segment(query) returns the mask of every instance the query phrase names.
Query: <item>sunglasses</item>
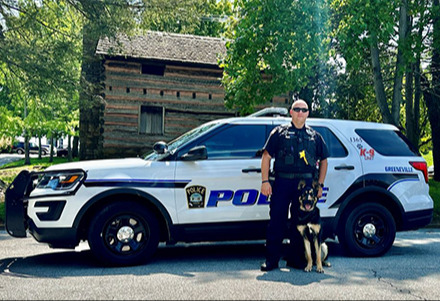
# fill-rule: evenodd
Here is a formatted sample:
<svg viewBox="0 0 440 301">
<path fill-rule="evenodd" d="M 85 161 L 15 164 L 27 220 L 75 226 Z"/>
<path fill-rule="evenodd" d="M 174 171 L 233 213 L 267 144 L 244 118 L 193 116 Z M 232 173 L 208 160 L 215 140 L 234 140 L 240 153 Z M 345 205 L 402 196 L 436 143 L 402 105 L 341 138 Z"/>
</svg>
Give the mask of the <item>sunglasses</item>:
<svg viewBox="0 0 440 301">
<path fill-rule="evenodd" d="M 304 113 L 308 112 L 310 110 L 306 108 L 293 108 L 292 110 L 296 112 L 300 112 L 300 111 Z"/>
</svg>

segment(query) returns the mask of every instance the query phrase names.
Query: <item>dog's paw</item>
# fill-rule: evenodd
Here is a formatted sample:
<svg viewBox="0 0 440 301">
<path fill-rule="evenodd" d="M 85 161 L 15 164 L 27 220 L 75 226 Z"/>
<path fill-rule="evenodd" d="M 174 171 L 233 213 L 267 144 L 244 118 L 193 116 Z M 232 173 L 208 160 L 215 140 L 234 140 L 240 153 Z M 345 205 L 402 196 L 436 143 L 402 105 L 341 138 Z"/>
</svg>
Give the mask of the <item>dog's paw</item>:
<svg viewBox="0 0 440 301">
<path fill-rule="evenodd" d="M 321 267 L 317 267 L 316 272 L 319 273 L 324 273 L 324 270 L 322 266 Z"/>
<path fill-rule="evenodd" d="M 305 272 L 311 272 L 312 268 L 312 265 L 307 265 L 304 269 Z"/>
</svg>

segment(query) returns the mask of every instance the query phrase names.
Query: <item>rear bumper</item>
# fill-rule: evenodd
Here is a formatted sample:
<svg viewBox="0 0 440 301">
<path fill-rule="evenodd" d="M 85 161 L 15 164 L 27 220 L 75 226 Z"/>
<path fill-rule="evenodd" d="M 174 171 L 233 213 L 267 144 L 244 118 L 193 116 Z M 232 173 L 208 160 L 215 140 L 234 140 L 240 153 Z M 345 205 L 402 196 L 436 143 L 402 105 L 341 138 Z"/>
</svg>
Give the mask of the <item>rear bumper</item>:
<svg viewBox="0 0 440 301">
<path fill-rule="evenodd" d="M 424 210 L 409 212 L 405 213 L 402 218 L 402 222 L 400 231 L 412 230 L 416 230 L 417 229 L 422 228 L 428 225 L 432 222 L 433 214 L 433 209 L 426 209 L 428 210 Z"/>
</svg>

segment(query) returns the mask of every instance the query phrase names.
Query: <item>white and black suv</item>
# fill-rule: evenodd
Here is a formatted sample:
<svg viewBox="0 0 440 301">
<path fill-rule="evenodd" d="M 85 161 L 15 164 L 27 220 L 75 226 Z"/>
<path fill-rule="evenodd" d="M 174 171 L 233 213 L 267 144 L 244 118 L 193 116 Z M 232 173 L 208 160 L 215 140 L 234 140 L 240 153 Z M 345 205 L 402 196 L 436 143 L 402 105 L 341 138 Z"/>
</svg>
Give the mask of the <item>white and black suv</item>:
<svg viewBox="0 0 440 301">
<path fill-rule="evenodd" d="M 163 142 L 155 143 L 155 151 L 143 158 L 85 161 L 55 165 L 42 172 L 21 172 L 6 191 L 6 228 L 9 234 L 16 237 L 25 237 L 28 231 L 37 241 L 47 243 L 54 248 L 74 248 L 82 241 L 87 241 L 94 255 L 106 265 L 130 265 L 143 263 L 152 257 L 160 243 L 265 239 L 266 228 L 269 217 L 269 200 L 259 192 L 261 182 L 260 165 L 262 148 L 271 130 L 277 125 L 290 122 L 290 118 L 249 116 L 217 120 L 201 125 L 167 144 Z M 309 118 L 306 123 L 321 133 L 329 148 L 328 169 L 323 195 L 319 202 L 325 238 L 336 238 L 352 256 L 379 256 L 390 250 L 397 232 L 424 227 L 432 221 L 433 201 L 429 195 L 427 165 L 424 159 L 397 128 L 389 124 Z"/>
</svg>

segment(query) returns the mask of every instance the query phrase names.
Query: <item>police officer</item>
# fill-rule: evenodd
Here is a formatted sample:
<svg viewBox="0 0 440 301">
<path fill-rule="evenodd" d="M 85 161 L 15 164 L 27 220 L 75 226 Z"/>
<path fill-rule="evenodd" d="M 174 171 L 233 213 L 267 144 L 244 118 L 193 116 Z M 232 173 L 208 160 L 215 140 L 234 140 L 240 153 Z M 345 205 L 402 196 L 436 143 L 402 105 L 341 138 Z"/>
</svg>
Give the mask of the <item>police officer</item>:
<svg viewBox="0 0 440 301">
<path fill-rule="evenodd" d="M 291 123 L 276 127 L 271 133 L 263 149 L 261 165 L 262 182 L 261 193 L 270 198 L 270 219 L 267 230 L 266 245 L 266 260 L 261 266 L 261 271 L 270 271 L 277 268 L 281 257 L 282 243 L 286 233 L 289 209 L 292 216 L 298 206 L 298 180 L 303 179 L 311 183 L 313 179 L 317 179 L 320 185 L 317 197 L 322 197 L 322 189 L 327 170 L 328 149 L 321 135 L 305 124 L 309 111 L 307 103 L 299 99 L 292 104 L 290 112 L 292 117 Z M 274 157 L 274 164 L 273 169 L 275 177 L 272 187 L 269 181 L 270 161 Z"/>
</svg>

